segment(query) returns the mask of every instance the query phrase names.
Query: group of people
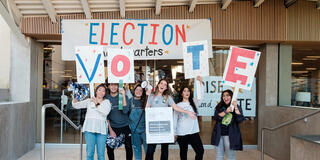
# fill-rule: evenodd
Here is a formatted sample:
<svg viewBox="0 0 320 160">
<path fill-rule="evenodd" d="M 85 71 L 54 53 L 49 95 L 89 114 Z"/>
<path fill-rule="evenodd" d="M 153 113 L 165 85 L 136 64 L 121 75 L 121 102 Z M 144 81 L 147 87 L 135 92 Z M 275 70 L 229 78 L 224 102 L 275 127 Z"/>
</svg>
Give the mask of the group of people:
<svg viewBox="0 0 320 160">
<path fill-rule="evenodd" d="M 146 144 L 145 117 L 145 108 L 164 107 L 172 107 L 174 111 L 173 120 L 174 118 L 174 127 L 175 139 L 178 143 L 180 148 L 180 156 L 181 160 L 187 160 L 188 145 L 190 144 L 195 152 L 195 159 L 199 160 L 203 159 L 204 149 L 199 133 L 199 126 L 197 116 L 197 106 L 200 105 L 201 99 L 192 98 L 192 89 L 186 86 L 180 89 L 179 99 L 176 104 L 172 97 L 168 82 L 163 79 L 158 82 L 152 94 L 150 90 L 144 89 L 140 84 L 136 84 L 132 92 L 133 96 L 129 100 L 124 89 L 120 89 L 118 84 L 112 83 L 107 85 L 103 84 L 98 85 L 95 90 L 95 97 L 78 102 L 74 98 L 72 102 L 74 108 L 87 108 L 87 111 L 83 127 L 83 131 L 85 134 L 87 160 L 93 160 L 96 146 L 98 160 L 105 160 L 105 148 L 107 148 L 108 160 L 114 160 L 114 149 L 106 144 L 107 136 L 114 137 L 124 135 L 124 142 L 127 160 L 132 160 L 133 156 L 133 151 L 136 160 L 142 159 L 142 145 L 144 150 L 146 160 L 153 160 L 155 150 L 157 144 Z M 214 116 L 216 120 L 211 139 L 211 144 L 216 146 L 216 159 L 220 160 L 224 158 L 224 151 L 229 159 L 235 159 L 235 150 L 242 150 L 242 141 L 239 124 L 244 118 L 241 107 L 238 106 L 236 101 L 231 102 L 232 94 L 232 90 L 224 90 L 221 95 L 221 100 L 216 107 Z M 161 160 L 168 160 L 168 142 L 161 144 Z M 119 94 L 122 94 L 122 101 L 123 109 L 119 109 L 118 105 L 119 101 Z M 199 75 L 196 80 L 200 81 L 202 92 L 203 90 L 202 83 L 202 79 Z M 231 106 L 231 103 L 234 107 L 234 110 Z"/>
</svg>

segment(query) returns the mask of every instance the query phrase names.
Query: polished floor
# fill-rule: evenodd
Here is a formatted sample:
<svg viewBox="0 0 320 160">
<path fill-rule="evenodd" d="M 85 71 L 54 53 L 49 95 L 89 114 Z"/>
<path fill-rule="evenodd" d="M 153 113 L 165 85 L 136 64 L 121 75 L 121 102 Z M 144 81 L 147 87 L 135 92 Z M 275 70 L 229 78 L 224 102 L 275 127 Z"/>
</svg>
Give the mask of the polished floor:
<svg viewBox="0 0 320 160">
<path fill-rule="evenodd" d="M 46 149 L 46 160 L 79 160 L 80 154 L 79 147 L 65 147 L 67 148 L 60 147 L 56 148 L 48 147 Z M 240 151 L 236 152 L 236 159 L 239 160 L 259 160 L 261 155 L 260 156 L 260 152 L 255 149 L 247 149 L 249 150 Z M 40 158 L 40 149 L 36 148 L 23 156 L 17 160 L 39 160 Z M 214 160 L 215 158 L 215 149 L 207 149 L 209 150 L 205 150 L 204 156 L 203 160 Z M 180 159 L 179 153 L 179 149 L 170 149 L 169 152 L 169 160 L 176 160 Z M 115 152 L 115 159 L 120 160 L 125 160 L 125 151 L 123 147 L 118 149 Z M 192 149 L 189 149 L 188 154 L 188 159 L 192 160 L 193 158 L 194 160 L 194 155 L 195 155 Z M 160 151 L 161 150 L 157 149 L 154 157 L 155 159 L 156 160 L 160 159 Z M 265 156 L 265 160 L 273 160 L 273 159 L 266 155 Z M 83 154 L 83 160 L 86 160 L 85 154 L 85 149 L 84 147 Z"/>
</svg>

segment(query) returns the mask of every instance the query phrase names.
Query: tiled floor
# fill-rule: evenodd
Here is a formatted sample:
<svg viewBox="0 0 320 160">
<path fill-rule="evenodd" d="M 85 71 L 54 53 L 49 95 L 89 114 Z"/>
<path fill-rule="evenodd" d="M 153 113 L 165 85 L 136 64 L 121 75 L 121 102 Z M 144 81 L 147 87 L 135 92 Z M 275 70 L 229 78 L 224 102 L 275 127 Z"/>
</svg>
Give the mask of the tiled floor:
<svg viewBox="0 0 320 160">
<path fill-rule="evenodd" d="M 65 147 L 67 148 L 59 147 L 54 148 L 50 147 L 46 147 L 46 160 L 79 160 L 80 155 L 79 148 L 77 147 Z M 255 149 L 247 149 L 249 150 L 239 151 L 236 154 L 236 159 L 239 160 L 256 160 L 260 159 L 260 152 Z M 26 154 L 18 160 L 39 160 L 40 158 L 40 150 L 37 146 L 37 148 L 33 150 Z M 215 159 L 215 150 L 213 149 L 207 149 L 209 150 L 205 150 L 204 156 L 204 160 L 211 160 Z M 172 160 L 176 160 L 180 159 L 179 154 L 179 150 L 177 149 L 170 149 L 169 152 L 169 159 Z M 126 159 L 125 158 L 125 152 L 124 148 L 120 148 L 115 151 L 115 159 L 122 160 Z M 194 151 L 190 148 L 188 154 L 188 159 L 194 159 Z M 161 150 L 157 149 L 155 155 L 155 160 L 160 159 L 160 151 Z M 83 154 L 83 160 L 87 159 L 86 158 L 85 148 L 84 147 Z M 273 160 L 273 159 L 266 155 L 265 156 L 265 160 Z"/>
</svg>

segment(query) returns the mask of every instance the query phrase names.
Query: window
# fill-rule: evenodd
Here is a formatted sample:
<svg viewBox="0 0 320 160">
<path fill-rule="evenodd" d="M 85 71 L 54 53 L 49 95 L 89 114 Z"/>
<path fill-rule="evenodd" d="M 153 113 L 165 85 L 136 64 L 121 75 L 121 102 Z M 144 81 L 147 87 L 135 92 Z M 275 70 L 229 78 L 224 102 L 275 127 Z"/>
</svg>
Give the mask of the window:
<svg viewBox="0 0 320 160">
<path fill-rule="evenodd" d="M 294 47 L 292 51 L 292 61 L 291 65 L 292 69 L 291 76 L 292 77 L 291 84 L 291 105 L 294 106 L 315 107 L 319 108 L 320 106 L 319 102 L 320 90 L 320 47 L 316 48 Z"/>
</svg>

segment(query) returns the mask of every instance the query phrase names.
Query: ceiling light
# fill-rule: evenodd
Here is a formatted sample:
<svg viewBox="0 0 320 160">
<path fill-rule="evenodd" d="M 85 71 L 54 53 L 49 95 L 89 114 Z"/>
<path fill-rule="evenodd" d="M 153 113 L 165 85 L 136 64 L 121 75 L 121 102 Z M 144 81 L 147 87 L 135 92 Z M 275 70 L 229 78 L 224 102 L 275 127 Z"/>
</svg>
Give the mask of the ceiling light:
<svg viewBox="0 0 320 160">
<path fill-rule="evenodd" d="M 317 70 L 317 68 L 306 68 L 306 70 Z"/>
<path fill-rule="evenodd" d="M 309 72 L 307 71 L 292 71 L 292 73 L 298 74 L 307 73 Z"/>
<path fill-rule="evenodd" d="M 303 63 L 297 62 L 293 62 L 290 64 L 295 65 L 303 65 Z"/>
<path fill-rule="evenodd" d="M 320 56 L 305 56 L 308 58 L 320 58 Z"/>
<path fill-rule="evenodd" d="M 317 60 L 319 59 L 313 58 L 304 58 L 301 60 Z"/>
</svg>

